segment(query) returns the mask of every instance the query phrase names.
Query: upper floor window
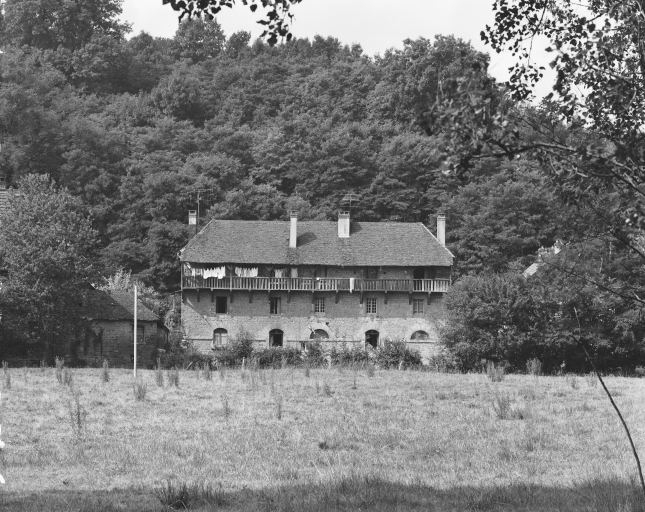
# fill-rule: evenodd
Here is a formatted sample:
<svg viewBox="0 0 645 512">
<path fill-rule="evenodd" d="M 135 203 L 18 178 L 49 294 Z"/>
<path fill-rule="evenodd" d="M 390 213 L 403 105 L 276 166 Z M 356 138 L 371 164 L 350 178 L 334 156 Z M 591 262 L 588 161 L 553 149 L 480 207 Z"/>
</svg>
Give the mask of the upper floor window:
<svg viewBox="0 0 645 512">
<path fill-rule="evenodd" d="M 369 314 L 376 314 L 377 312 L 377 299 L 375 298 L 367 298 L 366 301 L 366 313 Z"/>
<path fill-rule="evenodd" d="M 422 299 L 413 299 L 413 314 L 422 314 L 424 311 L 424 300 Z"/>
<path fill-rule="evenodd" d="M 314 308 L 314 312 L 317 313 L 324 313 L 325 311 L 325 301 L 324 297 L 319 297 L 315 299 Z"/>
<path fill-rule="evenodd" d="M 280 314 L 281 312 L 281 302 L 279 297 L 270 297 L 270 314 L 275 315 Z"/>
<path fill-rule="evenodd" d="M 225 296 L 216 296 L 215 310 L 217 314 L 226 314 L 227 312 L 227 297 Z"/>
</svg>

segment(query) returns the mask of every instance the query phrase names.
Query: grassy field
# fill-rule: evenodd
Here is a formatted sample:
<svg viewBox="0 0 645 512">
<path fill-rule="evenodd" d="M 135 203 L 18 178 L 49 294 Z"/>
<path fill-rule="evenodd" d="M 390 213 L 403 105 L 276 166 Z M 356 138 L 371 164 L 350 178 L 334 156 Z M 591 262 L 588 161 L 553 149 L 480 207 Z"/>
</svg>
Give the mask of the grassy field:
<svg viewBox="0 0 645 512">
<path fill-rule="evenodd" d="M 170 387 L 164 371 L 164 387 L 158 387 L 153 370 L 139 372 L 148 389 L 144 400 L 135 400 L 131 371 L 110 369 L 110 382 L 104 382 L 98 369 L 71 370 L 72 385 L 58 384 L 54 369 L 11 369 L 9 389 L 5 377 L 0 413 L 3 440 L 8 444 L 0 459 L 0 471 L 8 482 L 0 490 L 0 509 L 15 511 L 162 511 L 184 483 L 189 507 L 196 510 L 383 510 L 488 510 L 643 511 L 632 476 L 636 473 L 623 430 L 596 380 L 588 377 L 554 377 L 510 376 L 495 384 L 482 374 L 461 375 L 405 371 L 334 369 L 306 370 L 300 369 L 214 372 L 210 381 L 198 372 L 179 372 L 179 387 Z M 635 442 L 645 454 L 645 380 L 609 377 L 607 381 L 633 430 Z"/>
</svg>

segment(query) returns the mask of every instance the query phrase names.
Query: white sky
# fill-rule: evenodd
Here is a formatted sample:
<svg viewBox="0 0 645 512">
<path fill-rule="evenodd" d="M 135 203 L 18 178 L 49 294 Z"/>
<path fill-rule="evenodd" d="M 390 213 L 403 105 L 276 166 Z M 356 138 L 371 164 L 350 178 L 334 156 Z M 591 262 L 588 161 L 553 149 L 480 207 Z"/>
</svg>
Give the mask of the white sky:
<svg viewBox="0 0 645 512">
<path fill-rule="evenodd" d="M 491 54 L 490 73 L 499 80 L 506 80 L 507 68 L 514 62 L 510 55 L 492 53 L 480 40 L 479 34 L 486 24 L 493 21 L 492 0 L 304 0 L 301 4 L 292 8 L 294 19 L 291 29 L 294 36 L 311 38 L 315 35 L 332 36 L 347 44 L 359 43 L 368 55 L 381 54 L 387 49 L 393 47 L 401 48 L 403 39 L 422 37 L 431 39 L 438 34 L 453 34 L 473 44 L 478 49 Z M 178 14 L 160 0 L 123 0 L 123 19 L 133 25 L 133 35 L 143 30 L 154 36 L 172 37 L 176 29 Z M 256 23 L 259 13 L 253 14 L 239 0 L 233 9 L 224 8 L 217 18 L 227 35 L 240 30 L 250 31 L 254 39 L 261 33 L 262 27 Z M 544 52 L 534 51 L 534 58 L 547 67 L 548 60 Z M 539 88 L 538 96 L 548 93 L 549 84 L 544 82 Z"/>
</svg>

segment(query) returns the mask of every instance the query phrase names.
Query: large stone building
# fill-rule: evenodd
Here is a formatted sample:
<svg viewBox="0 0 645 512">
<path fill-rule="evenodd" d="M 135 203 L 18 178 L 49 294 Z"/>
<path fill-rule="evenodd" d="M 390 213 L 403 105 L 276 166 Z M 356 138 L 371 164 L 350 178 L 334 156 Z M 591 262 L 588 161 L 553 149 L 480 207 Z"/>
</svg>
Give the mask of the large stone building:
<svg viewBox="0 0 645 512">
<path fill-rule="evenodd" d="M 225 345 L 230 337 L 250 336 L 258 346 L 304 346 L 307 340 L 320 339 L 326 345 L 333 343 L 362 344 L 376 347 L 386 339 L 404 340 L 427 357 L 437 350 L 438 330 L 443 320 L 444 295 L 449 289 L 453 256 L 445 246 L 445 217 L 438 216 L 436 237 L 421 223 L 371 222 L 350 222 L 349 212 L 341 212 L 337 222 L 317 221 L 299 221 L 293 213 L 289 222 L 212 220 L 180 251 L 182 288 L 182 323 L 186 338 L 203 352 Z"/>
</svg>

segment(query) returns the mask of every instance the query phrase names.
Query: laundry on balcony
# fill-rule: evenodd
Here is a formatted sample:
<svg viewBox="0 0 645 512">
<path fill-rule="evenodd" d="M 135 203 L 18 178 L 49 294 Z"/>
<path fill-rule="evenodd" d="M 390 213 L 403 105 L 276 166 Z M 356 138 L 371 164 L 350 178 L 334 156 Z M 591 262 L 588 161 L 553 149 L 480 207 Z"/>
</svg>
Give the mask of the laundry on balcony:
<svg viewBox="0 0 645 512">
<path fill-rule="evenodd" d="M 224 266 L 219 266 L 221 267 L 208 268 L 203 270 L 203 276 L 205 279 L 213 277 L 213 278 L 220 279 L 224 278 L 226 274 L 226 270 Z"/>
<path fill-rule="evenodd" d="M 257 277 L 258 275 L 258 268 L 256 267 L 251 268 L 243 267 L 235 267 L 235 272 L 236 276 L 241 277 Z"/>
<path fill-rule="evenodd" d="M 355 283 L 355 279 L 354 277 L 350 277 L 349 280 L 349 289 L 350 293 L 354 291 Z"/>
<path fill-rule="evenodd" d="M 285 269 L 279 268 L 281 269 L 276 268 L 275 270 L 274 268 L 274 277 L 279 278 L 280 278 L 284 277 L 285 271 Z"/>
</svg>

